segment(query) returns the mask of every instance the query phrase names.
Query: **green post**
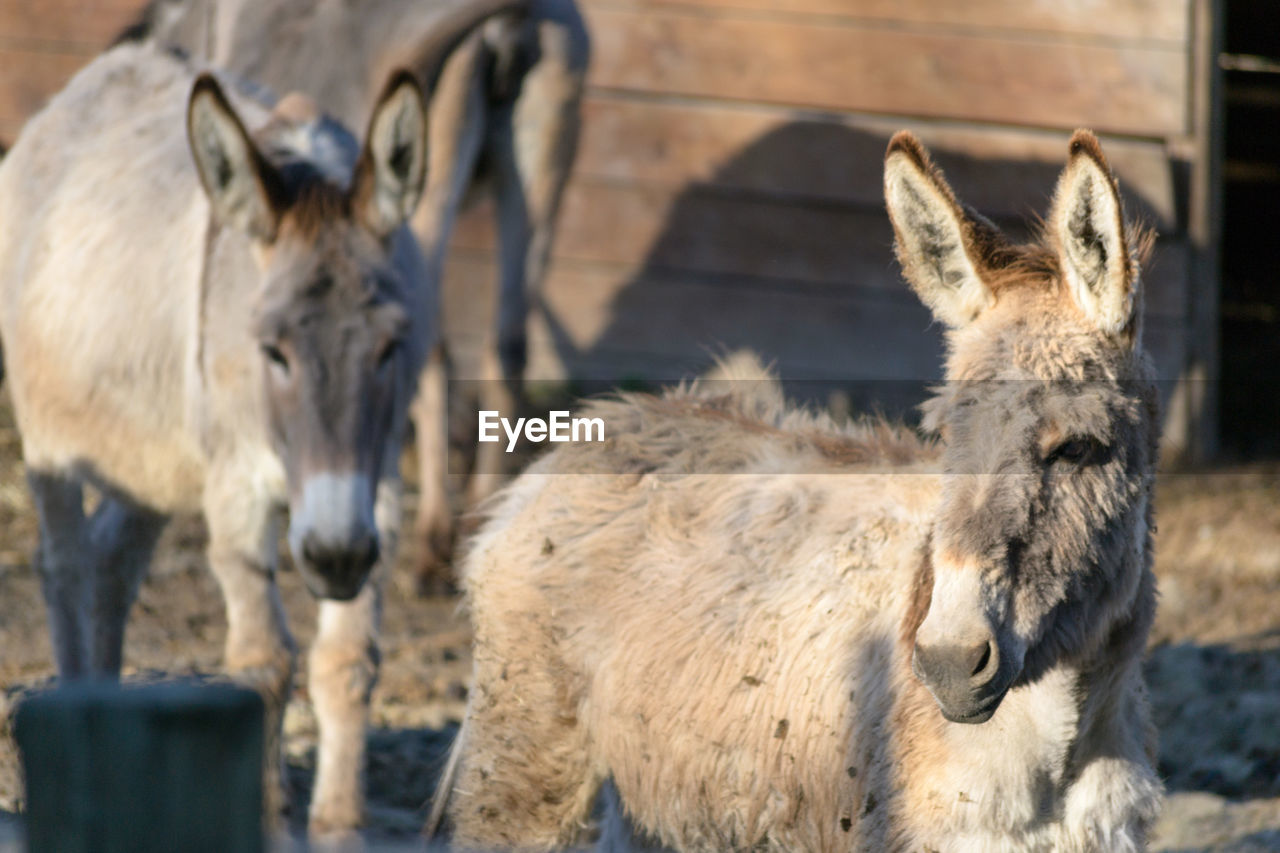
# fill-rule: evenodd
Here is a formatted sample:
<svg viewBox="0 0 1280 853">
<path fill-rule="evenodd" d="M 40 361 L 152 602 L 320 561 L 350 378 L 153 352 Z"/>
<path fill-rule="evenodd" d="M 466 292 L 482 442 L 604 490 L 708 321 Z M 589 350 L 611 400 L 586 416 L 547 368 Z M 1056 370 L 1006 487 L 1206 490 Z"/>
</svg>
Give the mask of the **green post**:
<svg viewBox="0 0 1280 853">
<path fill-rule="evenodd" d="M 149 853 L 163 851 L 207 851 L 219 853 L 261 853 L 263 849 L 263 706 L 257 693 L 229 685 L 161 684 L 126 688 L 113 683 L 76 683 L 35 696 L 18 707 L 15 730 L 26 777 L 26 835 L 30 853 Z"/>
</svg>

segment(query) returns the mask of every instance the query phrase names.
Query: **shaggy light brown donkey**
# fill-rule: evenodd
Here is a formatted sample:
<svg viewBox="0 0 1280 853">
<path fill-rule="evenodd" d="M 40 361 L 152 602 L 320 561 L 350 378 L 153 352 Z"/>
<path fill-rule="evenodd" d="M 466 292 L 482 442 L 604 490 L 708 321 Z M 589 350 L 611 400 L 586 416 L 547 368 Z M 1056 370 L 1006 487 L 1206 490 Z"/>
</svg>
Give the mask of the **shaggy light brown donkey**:
<svg viewBox="0 0 1280 853">
<path fill-rule="evenodd" d="M 1019 247 L 960 206 L 916 139 L 903 132 L 890 141 L 886 162 L 886 197 L 906 278 L 948 329 L 947 382 L 926 405 L 925 425 L 939 440 L 922 442 L 905 429 L 870 422 L 846 427 L 786 406 L 774 381 L 739 381 L 726 392 L 699 385 L 656 397 L 628 395 L 585 412 L 606 422 L 606 442 L 566 446 L 546 456 L 500 495 L 465 565 L 464 581 L 476 632 L 474 687 L 443 791 L 461 846 L 548 849 L 573 844 L 604 781 L 610 778 L 636 835 L 681 850 L 1124 851 L 1141 849 L 1161 799 L 1140 660 L 1155 604 L 1149 533 L 1158 405 L 1141 339 L 1139 260 L 1148 239 L 1125 228 L 1115 182 L 1093 135 L 1076 132 L 1042 239 Z"/>
</svg>

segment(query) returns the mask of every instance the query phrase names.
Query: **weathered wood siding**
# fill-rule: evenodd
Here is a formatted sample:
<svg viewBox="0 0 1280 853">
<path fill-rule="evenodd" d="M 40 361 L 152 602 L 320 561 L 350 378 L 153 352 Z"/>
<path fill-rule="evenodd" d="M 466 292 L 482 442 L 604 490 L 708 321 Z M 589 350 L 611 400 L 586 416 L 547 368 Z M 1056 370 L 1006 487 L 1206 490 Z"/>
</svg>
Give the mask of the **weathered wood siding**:
<svg viewBox="0 0 1280 853">
<path fill-rule="evenodd" d="M 917 0 L 581 0 L 595 42 L 583 137 L 575 175 L 567 193 L 541 317 L 533 323 L 533 376 L 551 377 L 670 379 L 704 368 L 717 348 L 750 345 L 776 361 L 784 378 L 830 383 L 937 378 L 941 334 L 898 277 L 881 194 L 881 157 L 890 134 L 911 127 L 932 147 L 961 198 L 1015 231 L 1047 204 L 1075 126 L 1097 130 L 1123 185 L 1130 214 L 1156 225 L 1162 237 L 1147 282 L 1147 340 L 1163 377 L 1179 380 L 1192 368 L 1194 249 L 1188 237 L 1191 174 L 1198 168 L 1194 99 L 1197 62 L 1194 0 L 1064 0 L 1052 3 L 999 0 L 954 4 Z M 489 318 L 493 270 L 490 212 L 483 204 L 461 221 L 450 268 L 446 311 L 465 364 Z M 1171 438 L 1182 443 L 1194 413 L 1175 400 Z M 1168 397 L 1183 393 L 1171 382 Z"/>
<path fill-rule="evenodd" d="M 670 380 L 703 369 L 717 350 L 751 345 L 776 362 L 783 377 L 833 386 L 861 380 L 929 380 L 939 375 L 940 333 L 898 277 L 880 191 L 882 148 L 893 130 L 911 127 L 931 146 L 962 198 L 1016 232 L 1033 212 L 1044 212 L 1073 127 L 1097 130 L 1124 187 L 1129 212 L 1157 225 L 1162 238 L 1147 283 L 1147 340 L 1164 378 L 1216 376 L 1215 235 L 1203 225 L 1213 214 L 1213 149 L 1208 128 L 1215 0 L 974 0 L 962 4 L 915 0 L 582 0 L 595 47 L 579 159 L 566 199 L 542 309 L 531 323 L 533 378 Z M 0 143 L 11 141 L 25 117 L 116 34 L 143 4 L 137 0 L 0 0 Z M 448 268 L 445 316 L 456 357 L 470 376 L 491 314 L 495 275 L 490 205 L 481 201 L 461 220 Z M 1169 383 L 1171 442 L 1205 442 L 1206 385 Z"/>
<path fill-rule="evenodd" d="M 95 56 L 119 34 L 146 4 L 140 0 L 0 0 L 0 144 L 6 147 L 13 142 L 25 119 L 65 84 L 72 74 Z"/>
</svg>

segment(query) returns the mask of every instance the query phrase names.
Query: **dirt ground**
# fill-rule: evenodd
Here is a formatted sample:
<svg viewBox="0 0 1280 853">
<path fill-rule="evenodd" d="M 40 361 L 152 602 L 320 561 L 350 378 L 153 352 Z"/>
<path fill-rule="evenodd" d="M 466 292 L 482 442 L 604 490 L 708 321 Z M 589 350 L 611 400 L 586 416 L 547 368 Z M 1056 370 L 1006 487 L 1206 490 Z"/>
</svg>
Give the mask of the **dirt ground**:
<svg viewBox="0 0 1280 853">
<path fill-rule="evenodd" d="M 1160 768 L 1170 794 L 1153 846 L 1160 850 L 1280 850 L 1280 465 L 1256 465 L 1163 476 L 1158 489 L 1157 560 L 1162 602 L 1146 670 L 1161 734 Z M 393 578 L 386 612 L 381 679 L 374 698 L 370 738 L 368 838 L 384 843 L 414 843 L 467 692 L 469 628 L 451 599 L 415 597 L 404 567 Z M 22 795 L 17 756 L 5 721 L 14 697 L 51 679 L 52 665 L 38 584 L 28 564 L 36 533 L 8 409 L 0 406 L 0 850 L 13 835 Z M 211 673 L 217 670 L 225 628 L 218 590 L 202 556 L 203 531 L 198 521 L 182 520 L 170 526 L 132 616 L 126 644 L 126 677 L 149 678 L 158 673 Z M 315 727 L 302 677 L 285 720 L 296 829 L 304 812 L 314 768 Z M 294 633 L 303 645 L 314 632 L 314 605 L 294 572 L 283 571 L 280 580 Z"/>
</svg>

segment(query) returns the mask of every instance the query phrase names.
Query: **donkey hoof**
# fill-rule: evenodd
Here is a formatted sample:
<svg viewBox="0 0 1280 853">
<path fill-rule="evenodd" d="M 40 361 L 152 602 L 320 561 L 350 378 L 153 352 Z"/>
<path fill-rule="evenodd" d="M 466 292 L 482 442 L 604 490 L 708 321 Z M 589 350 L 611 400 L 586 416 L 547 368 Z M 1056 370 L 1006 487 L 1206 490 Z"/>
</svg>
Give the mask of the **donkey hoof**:
<svg viewBox="0 0 1280 853">
<path fill-rule="evenodd" d="M 414 568 L 414 588 L 418 598 L 448 597 L 457 595 L 459 590 L 452 576 L 450 565 L 446 562 L 433 559 L 423 558 L 418 561 Z"/>
<path fill-rule="evenodd" d="M 427 531 L 420 539 L 420 545 L 417 556 L 413 564 L 413 577 L 416 594 L 422 598 L 457 595 L 458 589 L 452 574 L 452 562 L 453 542 L 452 531 L 436 529 Z"/>
<path fill-rule="evenodd" d="M 317 853 L 364 853 L 365 848 L 365 840 L 361 838 L 360 833 L 350 827 L 346 829 L 337 829 L 316 824 L 314 820 L 307 827 L 307 848 Z"/>
<path fill-rule="evenodd" d="M 308 823 L 308 845 L 311 850 L 338 853 L 355 853 L 366 849 L 362 838 L 355 828 L 356 820 L 349 814 L 342 819 L 337 815 L 326 816 L 313 814 Z"/>
</svg>

